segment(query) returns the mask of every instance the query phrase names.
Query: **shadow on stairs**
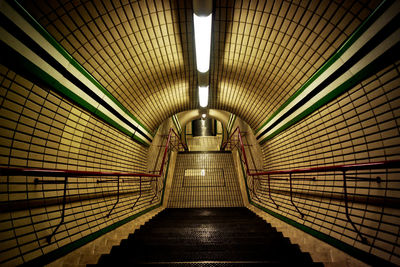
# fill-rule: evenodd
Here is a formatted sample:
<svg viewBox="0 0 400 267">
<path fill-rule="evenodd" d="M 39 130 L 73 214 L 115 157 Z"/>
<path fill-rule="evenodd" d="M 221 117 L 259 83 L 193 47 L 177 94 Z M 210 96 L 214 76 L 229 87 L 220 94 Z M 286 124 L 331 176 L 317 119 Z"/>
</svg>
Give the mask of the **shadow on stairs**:
<svg viewBox="0 0 400 267">
<path fill-rule="evenodd" d="M 289 239 L 285 237 L 273 227 L 246 208 L 199 208 L 173 209 L 169 208 L 164 210 L 134 233 L 129 235 L 128 239 L 122 240 L 119 246 L 114 246 L 109 254 L 101 256 L 98 265 L 109 266 L 165 265 L 172 266 L 247 266 L 251 265 L 266 266 L 323 266 L 323 263 L 314 263 L 308 253 L 302 253 L 297 245 L 291 244 Z"/>
</svg>

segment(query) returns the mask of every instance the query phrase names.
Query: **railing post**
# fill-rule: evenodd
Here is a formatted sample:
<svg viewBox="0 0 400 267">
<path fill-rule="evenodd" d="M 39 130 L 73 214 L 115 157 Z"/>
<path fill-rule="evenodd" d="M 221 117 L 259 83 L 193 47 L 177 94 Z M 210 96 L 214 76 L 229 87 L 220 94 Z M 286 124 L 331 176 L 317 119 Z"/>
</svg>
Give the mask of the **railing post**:
<svg viewBox="0 0 400 267">
<path fill-rule="evenodd" d="M 272 197 L 271 193 L 270 182 L 270 176 L 269 174 L 267 175 L 268 179 L 268 186 L 269 196 L 271 200 L 276 206 L 277 209 L 279 209 L 279 206 L 277 205 Z"/>
<path fill-rule="evenodd" d="M 154 199 L 158 194 L 158 178 L 162 177 L 161 176 L 159 177 L 155 177 L 156 186 L 154 195 L 152 199 L 151 198 L 150 203 L 152 203 Z M 153 179 L 153 177 L 151 181 L 155 181 Z"/>
<path fill-rule="evenodd" d="M 135 209 L 134 208 L 141 197 L 141 193 L 142 181 L 142 176 L 139 177 L 139 183 L 140 181 L 139 186 L 139 196 L 132 207 L 131 208 L 131 209 Z"/>
<path fill-rule="evenodd" d="M 252 191 L 254 196 L 256 196 L 255 189 L 255 181 L 254 176 L 250 176 L 252 177 Z"/>
<path fill-rule="evenodd" d="M 254 177 L 256 176 L 247 174 L 246 173 L 247 177 L 251 176 L 252 178 L 253 188 L 252 190 L 253 194 L 257 199 L 261 204 L 261 200 L 258 196 L 256 192 L 254 184 L 255 184 L 255 179 Z"/>
<path fill-rule="evenodd" d="M 60 226 L 64 223 L 65 212 L 66 198 L 67 186 L 68 182 L 68 178 L 66 175 L 64 182 L 63 198 L 62 209 L 61 220 L 54 230 L 50 235 L 46 237 L 48 243 L 51 243 L 51 239 L 55 234 Z"/>
<path fill-rule="evenodd" d="M 237 128 L 238 132 L 238 137 L 240 144 L 242 152 L 246 167 L 248 175 L 249 174 L 250 174 L 248 162 L 246 154 L 244 147 L 242 138 L 241 137 L 241 133 L 239 127 Z"/>
<path fill-rule="evenodd" d="M 171 137 L 173 129 L 171 127 L 170 129 L 166 143 L 163 157 L 160 170 L 159 173 L 160 176 L 163 173 L 164 165 L 166 158 L 169 147 L 170 141 L 171 141 Z"/>
<path fill-rule="evenodd" d="M 289 174 L 290 191 L 290 200 L 292 204 L 300 214 L 302 219 L 304 216 L 303 214 L 299 209 L 294 203 L 292 197 L 292 173 Z"/>
<path fill-rule="evenodd" d="M 344 169 L 343 174 L 343 188 L 344 192 L 345 210 L 347 220 L 351 223 L 351 224 L 353 228 L 356 232 L 360 238 L 363 243 L 368 244 L 368 241 L 361 233 L 357 228 L 352 220 L 351 220 L 348 209 L 348 200 L 347 187 L 347 183 L 346 172 Z"/>
<path fill-rule="evenodd" d="M 106 216 L 108 219 L 109 217 L 111 214 L 111 213 L 116 206 L 119 202 L 120 192 L 120 176 L 117 176 L 117 200 L 115 204 L 114 204 L 112 208 Z"/>
</svg>

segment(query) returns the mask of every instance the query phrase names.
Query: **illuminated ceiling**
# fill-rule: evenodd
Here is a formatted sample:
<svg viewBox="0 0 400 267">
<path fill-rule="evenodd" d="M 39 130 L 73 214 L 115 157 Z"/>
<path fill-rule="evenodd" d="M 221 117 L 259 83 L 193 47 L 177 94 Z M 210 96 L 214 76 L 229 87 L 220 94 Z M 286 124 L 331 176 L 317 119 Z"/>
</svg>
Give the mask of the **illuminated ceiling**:
<svg viewBox="0 0 400 267">
<path fill-rule="evenodd" d="M 26 10 L 90 73 L 144 125 L 154 131 L 163 120 L 181 111 L 198 108 L 196 67 L 194 47 L 192 1 L 130 1 L 119 0 L 73 1 L 19 1 Z M 380 1 L 285 1 L 214 1 L 210 78 L 210 97 L 209 108 L 225 110 L 238 115 L 256 129 L 310 78 L 345 41 L 378 5 Z"/>
</svg>

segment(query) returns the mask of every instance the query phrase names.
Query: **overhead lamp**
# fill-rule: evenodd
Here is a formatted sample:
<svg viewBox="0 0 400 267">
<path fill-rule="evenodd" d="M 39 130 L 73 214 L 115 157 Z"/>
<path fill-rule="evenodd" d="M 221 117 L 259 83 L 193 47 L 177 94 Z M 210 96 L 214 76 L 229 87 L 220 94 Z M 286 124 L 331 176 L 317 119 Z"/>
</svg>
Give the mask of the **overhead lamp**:
<svg viewBox="0 0 400 267">
<path fill-rule="evenodd" d="M 202 118 L 205 119 L 206 118 L 206 114 L 202 114 Z"/>
<path fill-rule="evenodd" d="M 210 60 L 211 33 L 212 17 L 212 13 L 207 16 L 198 16 L 195 14 L 193 14 L 194 23 L 195 39 L 196 56 L 197 68 L 198 71 L 204 73 L 209 70 Z"/>
<path fill-rule="evenodd" d="M 199 86 L 199 102 L 200 106 L 204 108 L 207 107 L 208 103 L 209 86 Z"/>
</svg>

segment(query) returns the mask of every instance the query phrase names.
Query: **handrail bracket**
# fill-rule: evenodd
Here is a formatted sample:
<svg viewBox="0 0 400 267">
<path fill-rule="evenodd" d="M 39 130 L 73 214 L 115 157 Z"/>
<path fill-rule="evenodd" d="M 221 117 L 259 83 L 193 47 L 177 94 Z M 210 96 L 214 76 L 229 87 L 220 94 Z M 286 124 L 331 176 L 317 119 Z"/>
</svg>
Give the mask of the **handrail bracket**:
<svg viewBox="0 0 400 267">
<path fill-rule="evenodd" d="M 346 171 L 343 171 L 343 187 L 344 193 L 345 209 L 346 217 L 347 219 L 350 223 L 357 234 L 360 238 L 363 244 L 369 244 L 368 239 L 363 236 L 360 231 L 355 225 L 351 218 L 349 213 L 348 202 L 347 183 Z"/>
<path fill-rule="evenodd" d="M 68 181 L 68 177 L 66 176 L 64 180 L 63 200 L 62 205 L 62 209 L 61 220 L 59 223 L 50 235 L 45 238 L 50 245 L 52 237 L 55 235 L 60 226 L 64 223 L 65 213 L 66 199 L 67 187 Z"/>
</svg>

